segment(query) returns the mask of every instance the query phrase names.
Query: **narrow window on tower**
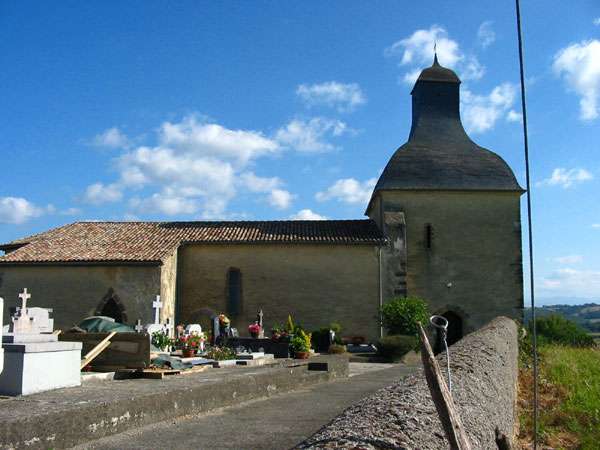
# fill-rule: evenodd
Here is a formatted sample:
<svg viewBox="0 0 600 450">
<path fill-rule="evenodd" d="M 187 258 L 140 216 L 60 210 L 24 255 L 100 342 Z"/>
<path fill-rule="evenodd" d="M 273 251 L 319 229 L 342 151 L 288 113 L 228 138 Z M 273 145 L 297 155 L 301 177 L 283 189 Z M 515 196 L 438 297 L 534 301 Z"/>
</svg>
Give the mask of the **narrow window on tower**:
<svg viewBox="0 0 600 450">
<path fill-rule="evenodd" d="M 233 316 L 239 315 L 242 311 L 242 288 L 241 271 L 236 268 L 230 268 L 227 275 L 227 313 Z"/>
<path fill-rule="evenodd" d="M 428 223 L 429 224 L 425 224 L 425 245 L 427 249 L 431 249 L 432 247 L 433 232 L 432 225 Z"/>
</svg>

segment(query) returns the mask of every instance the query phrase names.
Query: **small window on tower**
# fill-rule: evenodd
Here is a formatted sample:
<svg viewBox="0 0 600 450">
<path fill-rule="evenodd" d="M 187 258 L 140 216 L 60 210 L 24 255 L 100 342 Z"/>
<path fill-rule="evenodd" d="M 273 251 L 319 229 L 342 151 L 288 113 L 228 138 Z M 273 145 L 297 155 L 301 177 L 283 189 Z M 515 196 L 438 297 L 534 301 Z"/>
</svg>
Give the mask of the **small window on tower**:
<svg viewBox="0 0 600 450">
<path fill-rule="evenodd" d="M 432 247 L 433 232 L 432 225 L 428 223 L 428 224 L 425 225 L 425 244 L 427 249 L 431 249 Z"/>
</svg>

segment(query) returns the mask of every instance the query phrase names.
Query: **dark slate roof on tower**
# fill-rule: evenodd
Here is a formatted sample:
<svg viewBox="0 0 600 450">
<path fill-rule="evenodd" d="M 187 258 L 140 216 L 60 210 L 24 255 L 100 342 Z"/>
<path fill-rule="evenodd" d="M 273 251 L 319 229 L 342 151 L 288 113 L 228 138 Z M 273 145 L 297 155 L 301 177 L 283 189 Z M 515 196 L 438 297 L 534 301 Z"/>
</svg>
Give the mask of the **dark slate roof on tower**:
<svg viewBox="0 0 600 450">
<path fill-rule="evenodd" d="M 182 243 L 215 244 L 329 244 L 352 245 L 360 244 L 379 245 L 386 241 L 374 221 L 368 220 L 336 220 L 308 221 L 254 221 L 220 222 L 77 222 L 5 244 L 0 246 L 0 250 L 10 251 L 0 258 L 0 264 L 120 262 L 158 263 L 168 256 Z"/>
<path fill-rule="evenodd" d="M 439 65 L 436 55 L 432 66 L 422 71 L 412 91 L 412 124 L 409 140 L 396 151 L 387 164 L 373 192 L 374 197 L 380 190 L 463 190 L 522 191 L 511 169 L 499 155 L 474 143 L 466 133 L 460 120 L 459 101 L 459 91 L 460 79 L 453 71 Z"/>
<path fill-rule="evenodd" d="M 437 54 L 435 54 L 434 59 L 432 66 L 423 70 L 418 78 L 418 81 L 450 82 L 451 83 L 460 83 L 460 80 L 456 73 L 450 69 L 441 66 L 438 61 Z"/>
</svg>

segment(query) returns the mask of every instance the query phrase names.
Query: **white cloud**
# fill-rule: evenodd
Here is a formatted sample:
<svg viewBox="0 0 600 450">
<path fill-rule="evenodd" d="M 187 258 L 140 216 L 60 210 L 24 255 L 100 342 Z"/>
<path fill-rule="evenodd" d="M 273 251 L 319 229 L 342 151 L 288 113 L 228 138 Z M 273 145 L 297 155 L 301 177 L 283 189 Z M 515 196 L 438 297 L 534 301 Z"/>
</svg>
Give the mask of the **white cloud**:
<svg viewBox="0 0 600 450">
<path fill-rule="evenodd" d="M 484 48 L 486 48 L 495 42 L 496 38 L 495 32 L 492 26 L 493 22 L 491 21 L 485 21 L 479 26 L 477 35 L 480 45 Z"/>
<path fill-rule="evenodd" d="M 105 203 L 117 202 L 122 199 L 123 195 L 118 185 L 114 184 L 105 185 L 102 183 L 95 183 L 88 186 L 83 199 L 88 203 L 97 205 Z"/>
<path fill-rule="evenodd" d="M 269 195 L 269 203 L 273 206 L 279 209 L 285 209 L 290 208 L 292 201 L 296 197 L 289 192 L 285 190 L 279 189 L 273 189 Z"/>
<path fill-rule="evenodd" d="M 327 137 L 339 137 L 353 132 L 344 122 L 320 117 L 316 117 L 307 121 L 299 119 L 294 119 L 276 132 L 276 139 L 283 145 L 291 147 L 301 152 L 312 152 L 327 151 L 335 149 L 335 146 L 324 139 Z"/>
<path fill-rule="evenodd" d="M 600 271 L 590 270 L 579 270 L 566 267 L 557 270 L 547 277 L 542 278 L 541 290 L 555 294 L 565 294 L 576 297 L 595 297 L 600 296 Z"/>
<path fill-rule="evenodd" d="M 282 181 L 277 177 L 260 177 L 251 172 L 245 172 L 240 177 L 244 186 L 253 192 L 267 192 L 277 188 L 282 185 Z"/>
<path fill-rule="evenodd" d="M 468 56 L 461 51 L 457 42 L 449 38 L 446 29 L 437 25 L 433 25 L 428 29 L 419 29 L 406 38 L 396 42 L 384 50 L 384 56 L 392 58 L 399 58 L 399 66 L 413 66 L 403 77 L 406 82 L 413 83 L 423 67 L 431 65 L 434 54 L 434 44 L 441 65 L 452 68 L 458 71 L 462 80 L 479 79 L 483 76 L 485 69 L 473 54 Z"/>
<path fill-rule="evenodd" d="M 595 39 L 572 44 L 562 49 L 554 55 L 553 69 L 558 75 L 563 77 L 567 84 L 568 89 L 574 92 L 580 96 L 580 118 L 583 120 L 592 120 L 597 118 L 599 114 L 600 82 L 600 41 Z"/>
<path fill-rule="evenodd" d="M 38 207 L 24 198 L 18 197 L 0 197 L 0 223 L 13 224 L 21 224 L 26 222 L 33 218 L 40 216 L 46 212 L 43 208 Z"/>
<path fill-rule="evenodd" d="M 565 255 L 567 256 L 556 257 L 552 259 L 553 261 L 558 263 L 561 264 L 573 264 L 582 263 L 583 261 L 583 256 L 581 255 Z"/>
<path fill-rule="evenodd" d="M 130 145 L 130 141 L 128 137 L 120 131 L 120 129 L 116 127 L 112 127 L 97 135 L 92 139 L 92 144 L 99 147 L 116 148 L 128 148 Z"/>
<path fill-rule="evenodd" d="M 327 217 L 314 212 L 312 210 L 308 209 L 302 209 L 295 214 L 291 216 L 290 215 L 290 219 L 295 220 L 327 220 Z"/>
<path fill-rule="evenodd" d="M 189 153 L 197 157 L 212 157 L 226 160 L 238 165 L 243 165 L 251 160 L 264 155 L 274 153 L 280 148 L 277 142 L 264 136 L 261 132 L 244 130 L 233 130 L 214 123 L 203 123 L 198 121 L 195 116 L 189 116 L 179 123 L 166 122 L 162 125 L 159 135 L 159 142 L 161 147 L 172 149 L 179 152 Z"/>
<path fill-rule="evenodd" d="M 509 83 L 503 83 L 492 90 L 489 95 L 477 95 L 464 88 L 461 98 L 462 109 L 462 117 L 467 131 L 474 133 L 481 133 L 492 129 L 500 118 L 508 112 L 507 119 L 511 121 L 511 112 L 509 110 L 514 103 L 516 96 L 516 90 L 515 86 Z"/>
<path fill-rule="evenodd" d="M 293 199 L 293 195 L 281 188 L 283 182 L 277 177 L 266 178 L 258 176 L 247 170 L 257 159 L 276 154 L 283 148 L 278 141 L 258 131 L 227 128 L 219 124 L 203 122 L 193 114 L 178 121 L 163 122 L 157 132 L 155 145 L 141 146 L 124 150 L 119 156 L 113 159 L 113 164 L 119 174 L 118 178 L 113 184 L 97 183 L 88 187 L 84 198 L 90 203 L 99 204 L 104 202 L 121 200 L 127 192 L 144 189 L 144 194 L 130 199 L 131 213 L 158 212 L 166 215 L 197 214 L 203 218 L 222 218 L 230 201 L 235 197 L 240 189 L 253 193 L 267 194 L 266 201 L 281 209 Z M 342 124 L 322 124 L 322 134 L 337 135 L 344 132 Z"/>
<path fill-rule="evenodd" d="M 139 199 L 135 198 L 130 201 L 131 206 L 141 211 L 148 212 L 156 212 L 171 216 L 183 214 L 193 214 L 197 212 L 199 208 L 197 201 L 193 199 L 178 195 L 169 189 L 166 189 L 162 192 L 153 194 L 149 197 L 144 199 Z"/>
<path fill-rule="evenodd" d="M 522 114 L 512 109 L 507 113 L 506 118 L 506 120 L 509 122 L 522 122 Z"/>
<path fill-rule="evenodd" d="M 563 188 L 569 188 L 573 186 L 593 179 L 593 175 L 585 169 L 579 168 L 568 169 L 562 168 L 555 168 L 550 177 L 546 179 L 536 183 L 536 186 L 560 186 Z"/>
<path fill-rule="evenodd" d="M 600 17 L 599 17 L 597 19 L 596 17 L 593 21 L 593 24 L 597 26 L 600 26 Z"/>
<path fill-rule="evenodd" d="M 319 201 L 325 201 L 333 199 L 350 204 L 367 204 L 370 199 L 373 189 L 377 181 L 374 177 L 364 182 L 361 182 L 353 178 L 347 178 L 338 180 L 324 192 L 318 192 L 315 198 Z"/>
<path fill-rule="evenodd" d="M 303 83 L 297 87 L 296 94 L 304 101 L 307 106 L 312 106 L 323 105 L 336 108 L 340 112 L 348 112 L 352 111 L 358 106 L 366 103 L 366 97 L 357 83 L 350 83 L 346 84 L 333 81 L 309 85 Z"/>
<path fill-rule="evenodd" d="M 600 229 L 600 223 L 594 223 L 593 225 L 592 223 L 592 228 Z"/>
</svg>

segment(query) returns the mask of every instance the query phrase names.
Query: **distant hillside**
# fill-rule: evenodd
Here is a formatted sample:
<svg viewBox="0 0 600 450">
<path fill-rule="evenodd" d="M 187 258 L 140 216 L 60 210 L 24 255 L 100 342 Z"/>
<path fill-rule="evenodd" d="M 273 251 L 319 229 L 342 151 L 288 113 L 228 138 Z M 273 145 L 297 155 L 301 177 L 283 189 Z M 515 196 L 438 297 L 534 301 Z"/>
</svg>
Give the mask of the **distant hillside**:
<svg viewBox="0 0 600 450">
<path fill-rule="evenodd" d="M 564 317 L 577 323 L 590 332 L 596 333 L 600 333 L 600 304 L 592 303 L 588 303 L 580 305 L 555 305 L 536 307 L 536 314 L 538 318 L 552 314 L 559 314 L 564 316 Z M 529 321 L 531 316 L 531 308 L 525 308 L 525 322 Z"/>
</svg>

